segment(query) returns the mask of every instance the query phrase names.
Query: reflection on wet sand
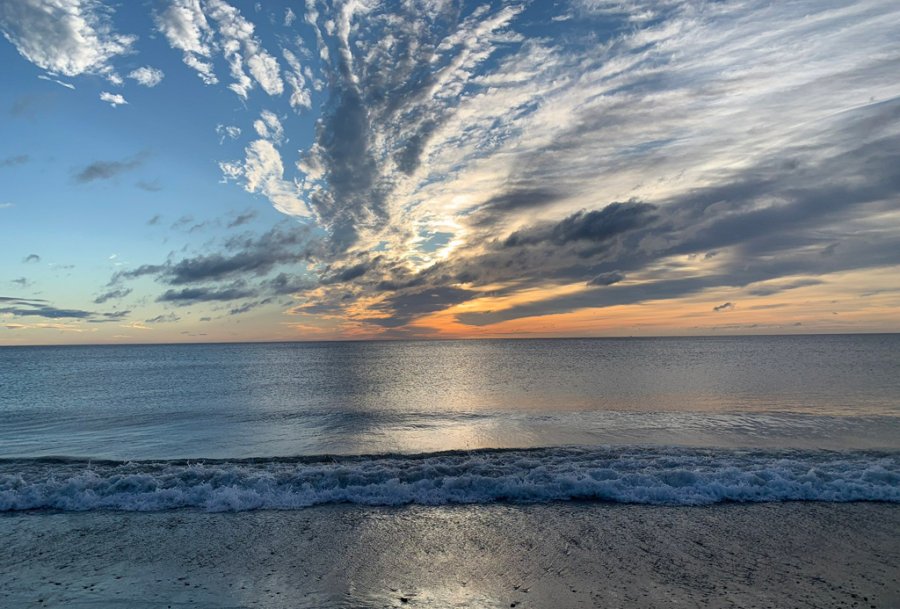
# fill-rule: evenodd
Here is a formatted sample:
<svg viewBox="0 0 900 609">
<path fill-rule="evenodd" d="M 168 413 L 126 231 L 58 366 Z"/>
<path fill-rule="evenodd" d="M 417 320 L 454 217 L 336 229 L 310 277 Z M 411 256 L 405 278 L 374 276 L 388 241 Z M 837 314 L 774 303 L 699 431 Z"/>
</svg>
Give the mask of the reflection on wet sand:
<svg viewBox="0 0 900 609">
<path fill-rule="evenodd" d="M 286 512 L 271 511 L 219 514 L 185 511 L 165 513 L 30 513 L 0 518 L 0 538 L 10 542 L 0 559 L 0 603 L 4 606 L 78 607 L 125 606 L 136 609 L 163 607 L 302 609 L 350 608 L 481 607 L 557 608 L 562 607 L 626 607 L 633 609 L 677 606 L 851 606 L 856 602 L 879 608 L 900 606 L 900 591 L 893 568 L 900 559 L 895 533 L 900 527 L 900 511 L 894 505 L 874 503 L 792 503 L 679 508 L 585 503 L 384 508 L 333 506 Z"/>
</svg>

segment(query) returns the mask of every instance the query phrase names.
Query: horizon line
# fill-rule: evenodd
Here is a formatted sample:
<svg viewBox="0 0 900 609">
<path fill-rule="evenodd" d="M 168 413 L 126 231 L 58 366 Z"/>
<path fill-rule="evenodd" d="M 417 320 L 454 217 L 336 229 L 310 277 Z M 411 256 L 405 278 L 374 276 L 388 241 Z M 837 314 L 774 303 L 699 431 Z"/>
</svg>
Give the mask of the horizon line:
<svg viewBox="0 0 900 609">
<path fill-rule="evenodd" d="M 677 339 L 743 338 L 809 337 L 816 336 L 860 336 L 899 335 L 900 330 L 894 331 L 850 332 L 812 332 L 790 333 L 751 334 L 624 335 L 620 336 L 522 336 L 494 337 L 475 336 L 471 337 L 395 338 L 377 338 L 315 339 L 224 341 L 149 342 L 63 343 L 29 344 L 0 344 L 0 348 L 83 347 L 163 346 L 241 345 L 290 344 L 368 343 L 386 342 L 447 342 L 548 340 L 642 340 Z"/>
</svg>

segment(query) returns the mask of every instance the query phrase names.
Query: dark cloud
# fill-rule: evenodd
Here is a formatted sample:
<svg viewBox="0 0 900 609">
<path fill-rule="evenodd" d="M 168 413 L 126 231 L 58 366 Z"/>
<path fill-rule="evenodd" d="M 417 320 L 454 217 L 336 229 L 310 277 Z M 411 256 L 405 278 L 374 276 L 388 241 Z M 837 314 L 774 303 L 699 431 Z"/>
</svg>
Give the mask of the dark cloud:
<svg viewBox="0 0 900 609">
<path fill-rule="evenodd" d="M 588 281 L 588 285 L 597 286 L 609 286 L 624 280 L 625 276 L 621 273 L 614 271 L 610 272 L 602 273 L 593 278 Z"/>
<path fill-rule="evenodd" d="M 293 294 L 314 288 L 317 282 L 308 277 L 292 275 L 285 273 L 280 273 L 271 279 L 264 282 L 263 287 L 265 291 L 271 292 L 277 295 Z"/>
<path fill-rule="evenodd" d="M 247 302 L 239 306 L 233 308 L 229 310 L 229 315 L 233 316 L 243 314 L 264 305 L 270 304 L 273 300 L 271 297 L 263 300 Z"/>
<path fill-rule="evenodd" d="M 309 259 L 311 252 L 308 248 L 311 244 L 307 230 L 286 231 L 274 229 L 255 239 L 236 239 L 229 241 L 229 251 L 186 258 L 166 266 L 162 273 L 165 281 L 173 285 L 178 285 L 250 275 L 259 276 L 267 274 L 277 265 L 287 263 L 301 263 Z"/>
<path fill-rule="evenodd" d="M 123 320 L 126 317 L 131 314 L 132 310 L 124 310 L 113 312 L 101 313 L 99 317 L 86 320 L 90 323 L 109 323 Z"/>
<path fill-rule="evenodd" d="M 13 297 L 0 297 L 0 304 L 7 305 L 0 308 L 0 315 L 4 314 L 19 317 L 40 317 L 50 319 L 70 319 L 85 320 L 91 323 L 99 323 L 118 320 L 128 315 L 131 311 L 122 311 L 107 313 L 100 313 L 76 309 L 59 308 L 49 304 L 45 299 L 25 299 Z"/>
<path fill-rule="evenodd" d="M 541 225 L 515 232 L 504 241 L 505 247 L 517 247 L 547 242 L 560 246 L 579 241 L 602 242 L 633 229 L 650 224 L 655 218 L 652 213 L 657 208 L 653 205 L 634 201 L 612 203 L 600 210 L 588 211 L 582 210 L 555 224 Z"/>
<path fill-rule="evenodd" d="M 256 236 L 248 234 L 231 237 L 225 241 L 219 251 L 168 261 L 162 264 L 149 264 L 114 274 L 110 281 L 111 291 L 116 291 L 121 282 L 145 276 L 153 276 L 158 282 L 172 287 L 163 292 L 156 301 L 183 305 L 213 301 L 225 302 L 252 298 L 257 306 L 268 303 L 271 296 L 294 293 L 314 287 L 315 283 L 303 276 L 282 271 L 272 276 L 278 268 L 286 265 L 302 267 L 313 260 L 319 246 L 309 227 L 288 223 Z M 244 303 L 234 308 L 248 305 Z"/>
<path fill-rule="evenodd" d="M 40 262 L 41 258 L 39 255 L 35 254 L 28 254 L 23 260 L 24 263 L 35 263 Z"/>
<path fill-rule="evenodd" d="M 32 285 L 32 282 L 25 277 L 21 277 L 16 279 L 11 280 L 11 283 L 17 284 L 22 288 L 29 287 L 27 286 Z"/>
<path fill-rule="evenodd" d="M 714 312 L 725 312 L 733 310 L 736 306 L 731 302 L 727 302 L 720 305 L 714 306 L 713 309 Z"/>
<path fill-rule="evenodd" d="M 123 298 L 132 293 L 132 289 L 128 288 L 117 288 L 104 292 L 96 297 L 93 302 L 96 304 L 102 304 L 110 300 Z"/>
<path fill-rule="evenodd" d="M 342 268 L 341 268 L 325 276 L 321 281 L 324 284 L 349 282 L 359 278 L 366 274 L 372 267 L 372 262 L 365 261 Z"/>
<path fill-rule="evenodd" d="M 254 210 L 249 210 L 240 214 L 239 214 L 227 223 L 227 228 L 233 228 L 244 225 L 251 221 L 257 216 L 257 212 Z"/>
<path fill-rule="evenodd" d="M 0 296 L 0 303 L 4 303 L 8 304 L 19 305 L 40 306 L 48 301 L 41 299 L 24 299 L 16 297 L 6 297 Z"/>
<path fill-rule="evenodd" d="M 186 288 L 179 290 L 167 290 L 157 298 L 157 302 L 169 302 L 181 305 L 188 305 L 200 302 L 219 301 L 229 301 L 252 297 L 257 293 L 252 289 L 237 287 L 216 288 L 202 287 L 195 288 Z"/>
<path fill-rule="evenodd" d="M 83 184 L 98 180 L 107 180 L 137 168 L 142 165 L 145 159 L 145 155 L 141 154 L 131 158 L 121 161 L 96 161 L 84 167 L 74 175 L 74 180 L 78 183 Z"/>
<path fill-rule="evenodd" d="M 156 214 L 147 221 L 147 225 L 152 226 L 157 225 L 161 222 L 162 218 L 161 214 Z"/>
<path fill-rule="evenodd" d="M 402 293 L 388 298 L 380 307 L 389 316 L 382 318 L 370 318 L 366 321 L 382 327 L 393 328 L 405 325 L 417 317 L 439 311 L 472 298 L 475 294 L 468 290 L 452 287 L 437 287 L 424 290 Z"/>
<path fill-rule="evenodd" d="M 16 155 L 10 156 L 0 160 L 0 168 L 5 168 L 20 165 L 27 163 L 30 159 L 29 155 L 22 154 L 20 155 Z"/>
<path fill-rule="evenodd" d="M 166 265 L 148 265 L 142 265 L 135 269 L 126 271 L 119 271 L 114 274 L 108 285 L 111 286 L 115 285 L 122 280 L 132 279 L 148 275 L 154 275 L 160 273 L 167 268 Z"/>
<path fill-rule="evenodd" d="M 181 320 L 181 318 L 173 313 L 168 314 L 161 314 L 149 319 L 145 319 L 145 323 L 153 324 L 160 323 L 173 323 Z"/>
<path fill-rule="evenodd" d="M 42 306 L 29 306 L 28 308 L 14 307 L 8 307 L 0 308 L 0 314 L 9 314 L 15 316 L 34 316 L 54 319 L 61 318 L 67 318 L 84 319 L 93 316 L 92 312 L 74 309 L 61 309 L 47 305 Z"/>
</svg>

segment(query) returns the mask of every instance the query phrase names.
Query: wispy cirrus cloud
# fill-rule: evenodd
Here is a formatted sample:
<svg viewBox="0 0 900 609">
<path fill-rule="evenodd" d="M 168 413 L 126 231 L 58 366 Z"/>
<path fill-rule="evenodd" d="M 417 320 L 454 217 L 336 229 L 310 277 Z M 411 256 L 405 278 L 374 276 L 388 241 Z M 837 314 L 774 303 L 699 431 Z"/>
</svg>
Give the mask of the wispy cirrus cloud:
<svg viewBox="0 0 900 609">
<path fill-rule="evenodd" d="M 264 6 L 254 12 L 222 0 L 166 0 L 151 9 L 155 27 L 191 70 L 238 109 L 212 119 L 224 159 L 218 159 L 222 178 L 299 221 L 232 240 L 213 232 L 260 224 L 251 212 L 195 222 L 196 210 L 164 210 L 181 237 L 202 233 L 208 240 L 114 275 L 110 293 L 130 282 L 157 290 L 146 299 L 179 306 L 203 306 L 237 315 L 291 298 L 289 314 L 327 319 L 344 328 L 373 333 L 479 328 L 521 320 L 645 303 L 693 300 L 698 314 L 714 316 L 723 303 L 742 303 L 729 318 L 754 310 L 750 300 L 828 288 L 848 274 L 862 274 L 900 265 L 900 217 L 895 206 L 900 194 L 900 85 L 893 74 L 900 59 L 900 9 L 885 0 L 818 2 L 614 2 L 583 0 L 560 3 L 409 0 L 401 3 L 308 0 L 303 6 Z M 139 157 L 79 167 L 76 183 L 109 179 L 139 167 Z M 160 81 L 149 66 L 128 72 L 133 82 L 150 86 Z M 89 70 L 111 79 L 114 53 Z M 129 66 L 164 65 L 141 56 Z M 153 182 L 138 181 L 138 187 L 153 192 Z"/>
<path fill-rule="evenodd" d="M 487 312 L 459 312 L 460 322 L 479 325 L 526 317 L 661 299 L 785 278 L 899 264 L 891 254 L 898 238 L 892 204 L 898 195 L 896 137 L 900 131 L 900 87 L 887 76 L 900 51 L 890 32 L 900 23 L 900 12 L 881 2 L 828 5 L 702 4 L 675 2 L 643 6 L 585 2 L 566 9 L 578 22 L 561 21 L 532 38 L 519 33 L 522 6 L 512 5 L 446 14 L 378 7 L 342 7 L 336 15 L 309 10 L 306 22 L 314 24 L 333 91 L 314 143 L 301 155 L 299 184 L 312 216 L 331 231 L 331 270 L 366 269 L 346 281 L 325 282 L 303 307 L 370 320 L 411 320 L 493 295 L 529 294 L 529 302 Z M 577 284 L 573 293 L 552 297 L 547 289 Z M 329 17 L 346 22 L 343 28 L 322 25 Z M 372 316 L 365 319 L 358 302 L 368 302 Z M 888 230 L 869 219 L 877 217 L 896 229 Z M 416 39 L 415 52 L 404 41 L 404 35 Z M 840 260 L 826 259 L 843 249 Z"/>
</svg>

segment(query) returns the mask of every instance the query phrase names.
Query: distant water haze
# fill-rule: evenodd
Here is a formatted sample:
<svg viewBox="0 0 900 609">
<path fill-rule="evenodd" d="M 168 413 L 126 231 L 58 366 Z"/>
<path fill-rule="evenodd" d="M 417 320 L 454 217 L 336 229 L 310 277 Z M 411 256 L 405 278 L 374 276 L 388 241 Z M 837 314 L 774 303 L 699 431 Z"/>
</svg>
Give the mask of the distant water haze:
<svg viewBox="0 0 900 609">
<path fill-rule="evenodd" d="M 415 453 L 456 450 L 617 445 L 778 449 L 899 450 L 900 442 L 900 335 L 837 335 L 831 336 L 522 340 L 61 347 L 13 347 L 0 349 L 0 458 L 58 457 L 125 460 Z"/>
</svg>

